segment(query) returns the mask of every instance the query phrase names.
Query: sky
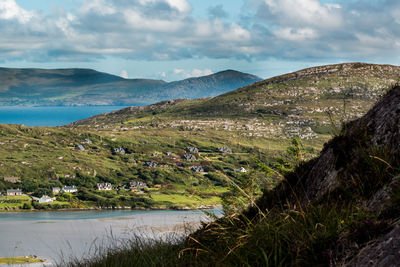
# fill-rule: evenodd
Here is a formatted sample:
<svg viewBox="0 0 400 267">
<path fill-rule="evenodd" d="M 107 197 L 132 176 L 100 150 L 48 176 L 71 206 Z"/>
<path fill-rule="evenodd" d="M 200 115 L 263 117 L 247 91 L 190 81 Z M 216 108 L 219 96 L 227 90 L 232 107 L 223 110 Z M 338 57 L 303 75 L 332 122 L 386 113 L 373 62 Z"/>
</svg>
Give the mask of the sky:
<svg viewBox="0 0 400 267">
<path fill-rule="evenodd" d="M 170 0 L 0 0 L 0 67 L 69 68 L 74 67 L 94 69 L 128 78 L 149 78 L 169 81 L 210 74 L 227 69 L 233 69 L 266 78 L 312 66 L 345 62 L 364 62 L 399 65 L 400 55 L 400 1 L 395 0 Z"/>
</svg>

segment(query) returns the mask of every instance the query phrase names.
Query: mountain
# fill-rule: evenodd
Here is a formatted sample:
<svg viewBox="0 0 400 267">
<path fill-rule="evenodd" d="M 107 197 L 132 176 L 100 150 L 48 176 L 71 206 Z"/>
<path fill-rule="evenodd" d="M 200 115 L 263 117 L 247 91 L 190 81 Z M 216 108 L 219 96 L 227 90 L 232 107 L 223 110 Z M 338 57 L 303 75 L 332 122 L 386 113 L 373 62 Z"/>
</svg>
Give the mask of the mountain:
<svg viewBox="0 0 400 267">
<path fill-rule="evenodd" d="M 181 97 L 194 98 L 214 96 L 262 80 L 255 76 L 231 70 L 225 71 L 202 77 L 192 78 L 169 83 L 160 80 L 140 79 L 124 79 L 120 77 L 88 69 L 20 69 L 0 68 L 0 105 L 64 105 L 68 106 L 83 105 L 141 105 L 148 104 L 163 100 Z"/>
<path fill-rule="evenodd" d="M 141 126 L 161 125 L 174 128 L 184 127 L 195 128 L 199 130 L 224 129 L 243 135 L 277 139 L 298 136 L 303 139 L 327 140 L 331 131 L 339 131 L 341 123 L 361 116 L 369 109 L 390 86 L 396 83 L 400 74 L 400 67 L 396 66 L 359 63 L 346 63 L 340 64 L 314 67 L 275 77 L 211 98 L 191 100 L 180 99 L 171 101 L 165 101 L 145 107 L 132 107 L 106 114 L 102 114 L 94 117 L 73 123 L 76 127 L 95 126 L 99 128 L 112 126 L 125 128 Z"/>
</svg>

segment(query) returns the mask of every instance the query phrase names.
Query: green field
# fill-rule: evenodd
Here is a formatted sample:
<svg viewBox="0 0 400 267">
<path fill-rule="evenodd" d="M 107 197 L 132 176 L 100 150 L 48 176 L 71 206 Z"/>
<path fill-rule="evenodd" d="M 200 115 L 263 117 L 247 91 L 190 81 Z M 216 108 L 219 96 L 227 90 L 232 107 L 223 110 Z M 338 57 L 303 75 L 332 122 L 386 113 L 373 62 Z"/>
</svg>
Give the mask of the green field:
<svg viewBox="0 0 400 267">
<path fill-rule="evenodd" d="M 40 259 L 29 256 L 30 257 L 0 257 L 0 265 L 13 264 L 23 264 L 40 263 L 45 262 L 45 260 Z"/>
</svg>

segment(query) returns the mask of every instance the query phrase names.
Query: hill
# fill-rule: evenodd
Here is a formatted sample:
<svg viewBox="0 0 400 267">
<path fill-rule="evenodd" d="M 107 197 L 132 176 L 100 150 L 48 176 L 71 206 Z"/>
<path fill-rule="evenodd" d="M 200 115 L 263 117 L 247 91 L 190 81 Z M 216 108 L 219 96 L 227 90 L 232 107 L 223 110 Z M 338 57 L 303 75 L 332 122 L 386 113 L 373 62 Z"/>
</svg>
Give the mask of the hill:
<svg viewBox="0 0 400 267">
<path fill-rule="evenodd" d="M 140 79 L 124 79 L 120 77 L 88 69 L 18 69 L 0 68 L 0 104 L 5 105 L 63 105 L 67 106 L 100 105 L 141 105 L 148 104 L 163 100 L 181 97 L 194 98 L 214 96 L 262 80 L 255 76 L 231 70 L 225 71 L 202 77 L 192 78 L 169 83 L 160 80 Z"/>
<path fill-rule="evenodd" d="M 251 193 L 258 197 L 264 188 L 273 188 L 282 178 L 271 173 L 287 173 L 298 161 L 312 158 L 333 135 L 337 134 L 341 123 L 362 113 L 378 99 L 388 85 L 396 80 L 398 67 L 355 63 L 318 67 L 271 79 L 212 98 L 192 100 L 181 99 L 165 101 L 145 107 L 133 107 L 110 113 L 100 115 L 62 127 L 50 128 L 0 125 L 0 177 L 18 176 L 21 182 L 17 185 L 0 179 L 0 190 L 20 187 L 26 192 L 37 195 L 44 192 L 50 194 L 52 186 L 77 185 L 81 193 L 63 198 L 70 207 L 120 207 L 197 208 L 203 204 L 212 205 L 221 203 L 221 196 L 231 189 L 232 182 L 243 185 L 248 179 L 261 186 Z M 150 189 L 140 195 L 129 191 L 120 191 L 131 181 L 146 183 Z M 96 191 L 96 183 L 108 182 L 119 191 L 103 192 Z M 353 87 L 355 94 L 348 96 L 331 96 L 331 88 L 339 93 Z M 308 88 L 309 83 L 315 84 L 318 79 L 325 82 L 319 87 Z M 320 111 L 314 110 L 315 97 L 311 94 L 317 94 Z M 225 103 L 213 110 L 208 103 Z M 274 114 L 265 112 L 265 107 L 273 107 Z M 347 81 L 337 90 L 337 80 Z M 261 106 L 251 109 L 247 108 L 254 102 Z M 301 99 L 294 92 L 303 91 Z M 373 84 L 371 91 L 364 88 Z M 301 151 L 297 157 L 293 151 Z M 383 82 L 381 87 L 376 81 Z"/>
<path fill-rule="evenodd" d="M 246 210 L 226 216 L 212 223 L 204 225 L 200 230 L 181 241 L 174 240 L 170 243 L 161 241 L 151 242 L 138 239 L 132 241 L 121 248 L 114 248 L 108 252 L 93 259 L 77 261 L 70 266 L 146 266 L 154 265 L 171 266 L 262 266 L 397 266 L 400 259 L 400 223 L 399 195 L 400 189 L 399 177 L 400 173 L 400 127 L 400 86 L 395 86 L 366 114 L 361 118 L 346 124 L 336 136 L 326 144 L 318 157 L 302 164 L 292 172 L 287 174 L 278 186 L 271 190 L 265 190 L 264 194 Z"/>
<path fill-rule="evenodd" d="M 387 65 L 379 65 L 360 63 L 346 63 L 311 68 L 280 76 L 275 77 L 211 98 L 192 100 L 182 100 L 167 101 L 144 107 L 133 107 L 110 113 L 100 115 L 84 120 L 73 123 L 76 127 L 95 126 L 98 130 L 103 127 L 126 128 L 141 126 L 148 127 L 155 125 L 172 128 L 186 127 L 201 130 L 206 130 L 216 128 L 229 130 L 240 135 L 255 136 L 267 138 L 282 138 L 299 136 L 303 139 L 327 138 L 327 134 L 332 133 L 332 126 L 340 128 L 340 123 L 359 117 L 365 113 L 385 91 L 389 87 L 397 81 L 400 76 L 400 67 Z"/>
</svg>

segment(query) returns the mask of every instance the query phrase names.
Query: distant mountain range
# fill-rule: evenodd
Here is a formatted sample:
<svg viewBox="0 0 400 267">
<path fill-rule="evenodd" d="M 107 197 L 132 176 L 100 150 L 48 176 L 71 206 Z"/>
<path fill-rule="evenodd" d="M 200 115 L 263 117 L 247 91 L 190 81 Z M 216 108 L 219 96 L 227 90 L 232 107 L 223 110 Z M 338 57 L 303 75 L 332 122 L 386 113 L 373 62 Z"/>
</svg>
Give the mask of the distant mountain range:
<svg viewBox="0 0 400 267">
<path fill-rule="evenodd" d="M 206 76 L 186 79 L 169 83 L 161 80 L 141 79 L 127 79 L 89 69 L 30 69 L 0 68 L 0 105 L 28 105 L 73 106 L 96 105 L 145 105 L 164 100 L 179 98 L 186 98 L 190 99 L 214 96 L 263 80 L 256 76 L 232 70 L 227 70 Z"/>
</svg>

